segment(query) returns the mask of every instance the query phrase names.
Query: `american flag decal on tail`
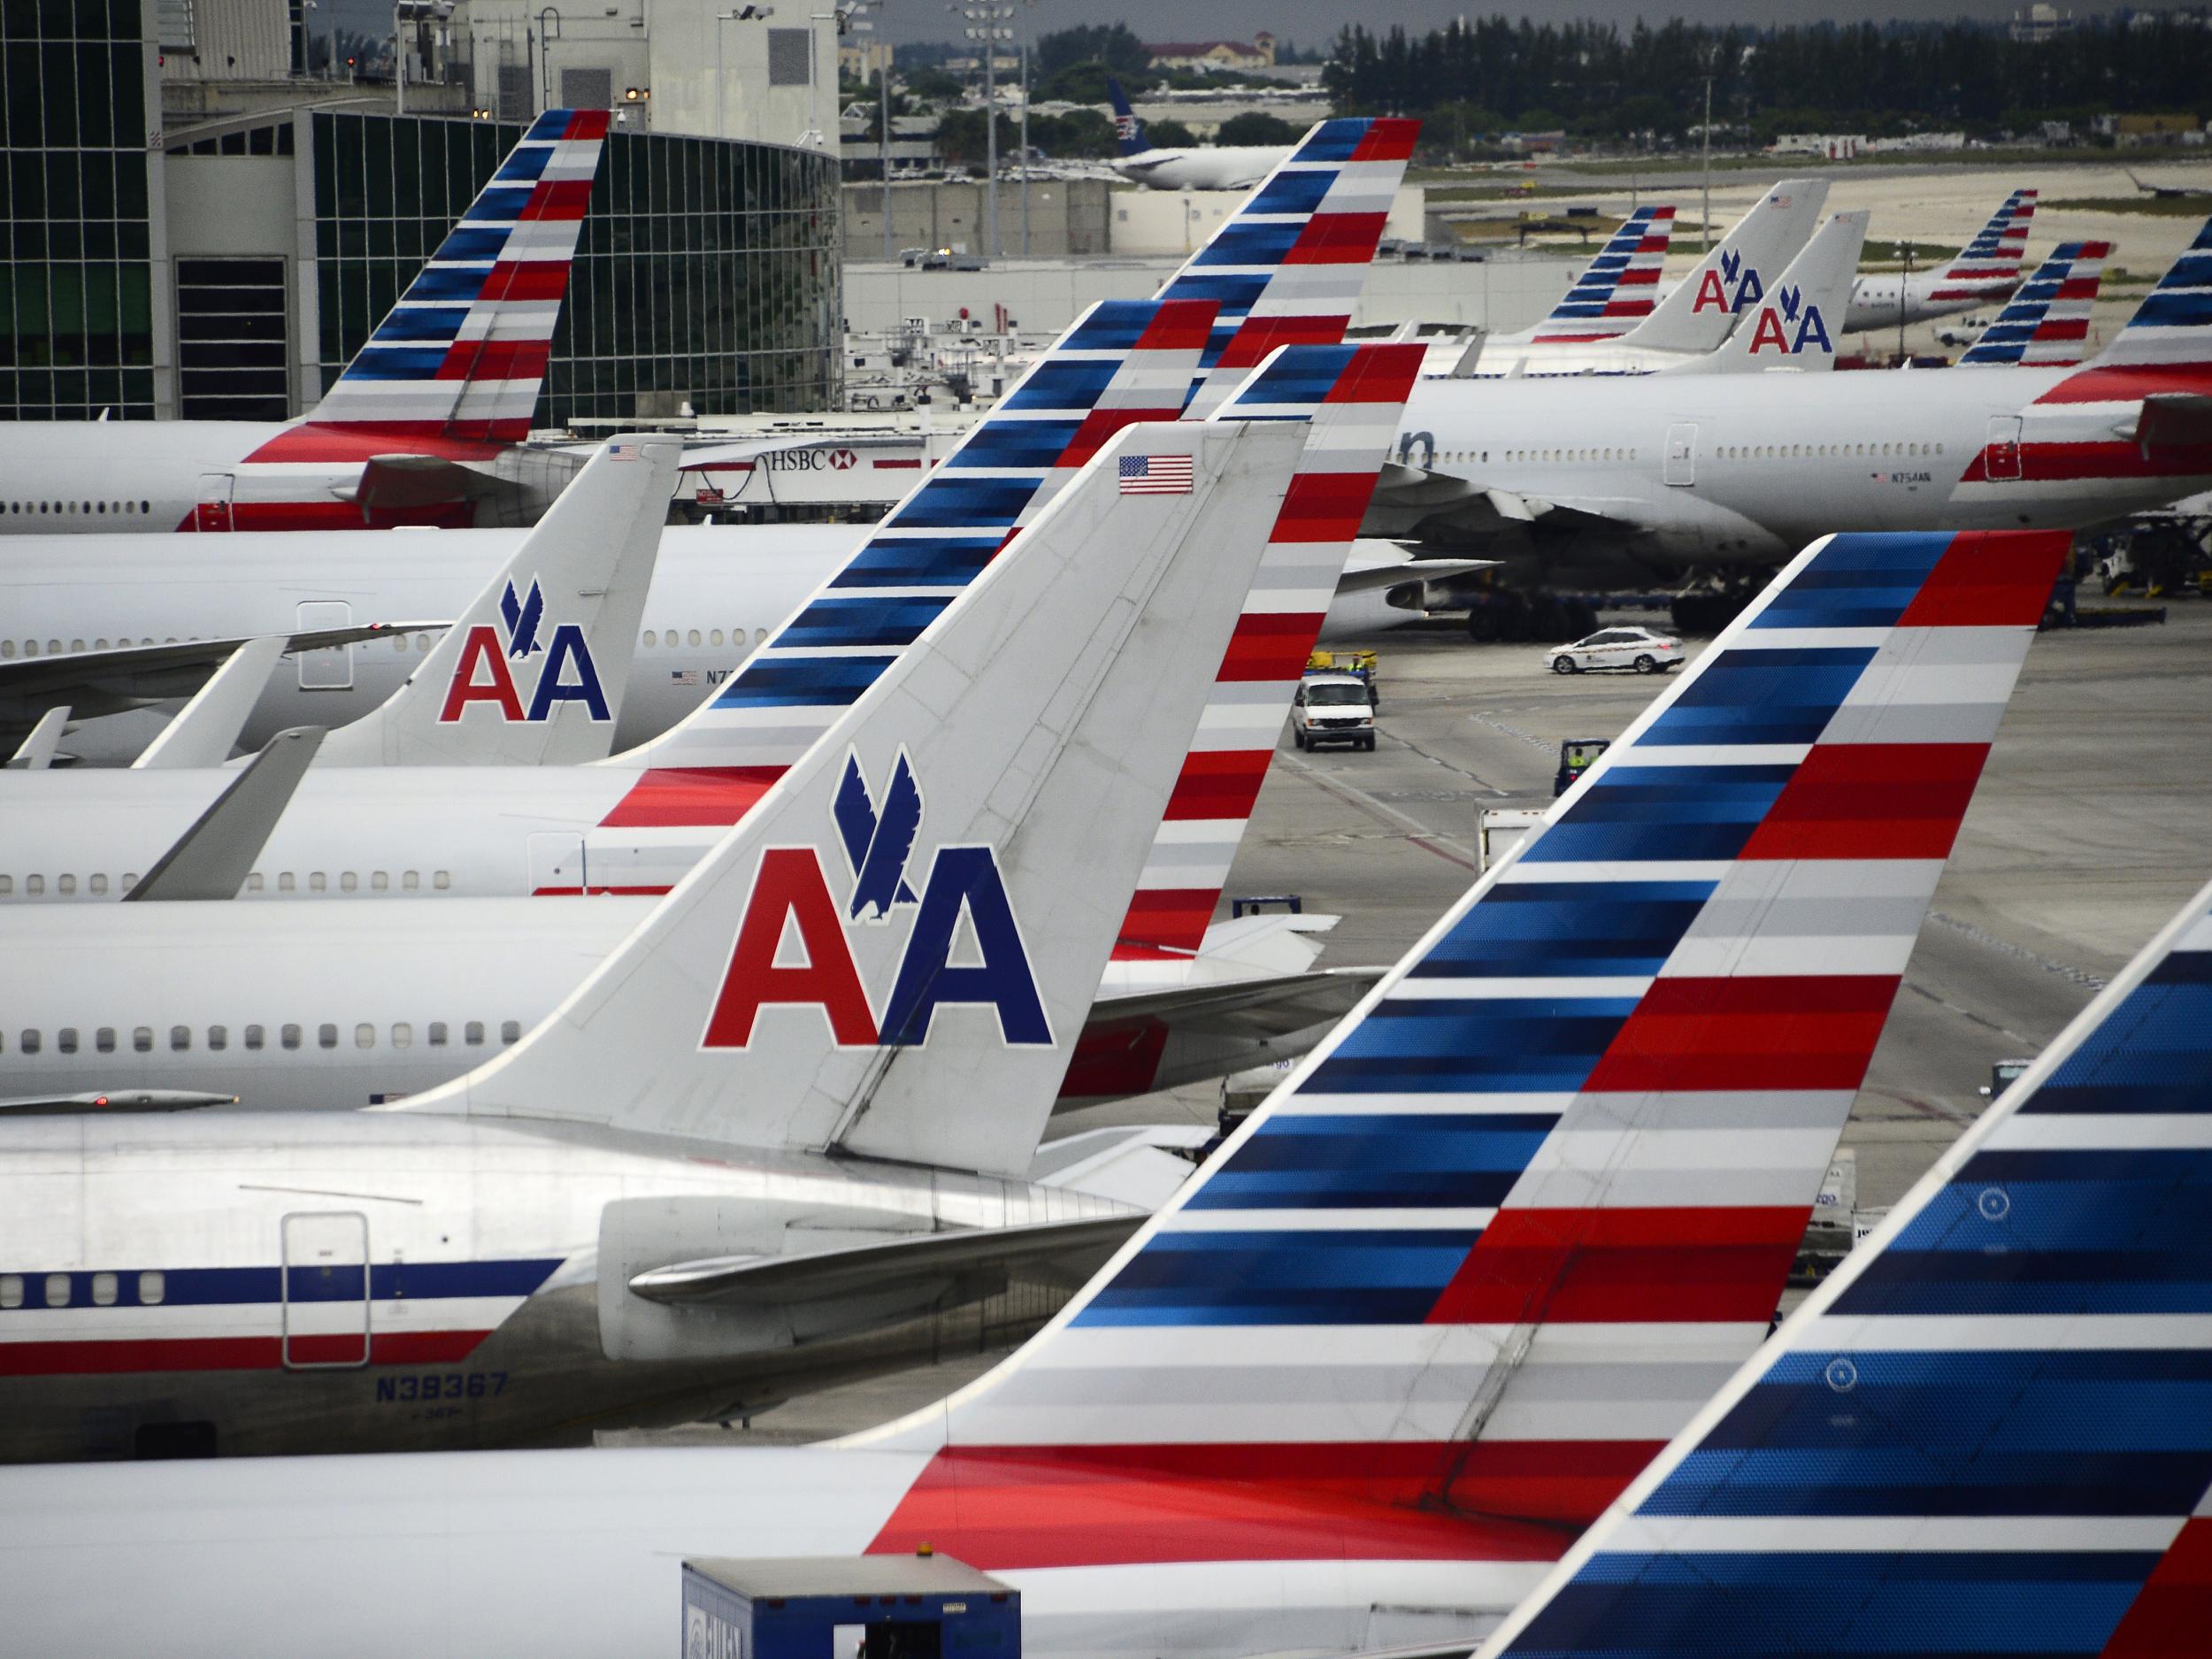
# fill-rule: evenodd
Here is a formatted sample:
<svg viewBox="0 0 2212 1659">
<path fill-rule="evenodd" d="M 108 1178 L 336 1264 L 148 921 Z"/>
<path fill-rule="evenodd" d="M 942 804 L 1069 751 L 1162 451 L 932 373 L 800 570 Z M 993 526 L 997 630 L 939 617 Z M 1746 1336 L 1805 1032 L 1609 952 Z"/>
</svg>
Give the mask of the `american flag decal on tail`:
<svg viewBox="0 0 2212 1659">
<path fill-rule="evenodd" d="M 1193 491 L 1193 460 L 1188 456 L 1125 456 L 1118 460 L 1118 490 L 1121 495 L 1187 495 Z"/>
</svg>

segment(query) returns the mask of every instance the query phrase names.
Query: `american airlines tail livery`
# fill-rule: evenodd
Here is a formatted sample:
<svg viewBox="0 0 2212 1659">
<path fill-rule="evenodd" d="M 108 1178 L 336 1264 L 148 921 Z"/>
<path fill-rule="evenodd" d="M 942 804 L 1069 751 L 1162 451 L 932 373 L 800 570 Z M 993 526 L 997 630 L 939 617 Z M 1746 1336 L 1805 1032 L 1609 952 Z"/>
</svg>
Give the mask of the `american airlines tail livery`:
<svg viewBox="0 0 2212 1659">
<path fill-rule="evenodd" d="M 2113 244 L 2101 240 L 2061 243 L 2019 289 L 1959 361 L 1962 367 L 2009 365 L 2062 366 L 2078 364 L 2087 353 L 2089 324 Z"/>
<path fill-rule="evenodd" d="M 1817 372 L 1833 368 L 1843 315 L 1870 216 L 1863 211 L 1831 216 L 1741 319 L 1723 345 L 1711 354 L 1673 366 L 1671 373 L 1739 373 L 1776 370 Z"/>
<path fill-rule="evenodd" d="M 1629 1652 L 1658 1659 L 1731 1659 L 1745 1654 L 1902 1655 L 1937 1659 L 2031 1653 L 2054 1659 L 2162 1659 L 2204 1653 L 2212 1628 L 2212 1456 L 2202 1397 L 2212 1372 L 2212 1159 L 2206 1154 L 2212 1068 L 2212 887 L 2206 887 L 1995 1102 L 1624 1492 L 1479 1653 L 1479 1659 L 1592 1659 Z"/>
<path fill-rule="evenodd" d="M 0 460 L 0 534 L 302 529 L 530 521 L 575 470 L 572 457 L 526 455 L 516 448 L 528 433 L 609 119 L 608 111 L 549 110 L 540 116 L 315 409 L 288 424 L 211 421 L 19 423 Z"/>
<path fill-rule="evenodd" d="M 300 1647 L 593 1654 L 635 1649 L 670 1624 L 683 1557 L 903 1555 L 927 1545 L 1019 1588 L 1027 1651 L 1047 1655 L 1341 1652 L 1483 1632 L 1514 1605 L 1760 1341 L 2064 549 L 2062 536 L 1839 536 L 1809 548 L 1161 1210 L 1011 1360 L 934 1408 L 842 1442 L 800 1449 L 528 1452 L 14 1469 L 0 1474 L 0 1595 L 27 1651 L 296 1652 Z M 26 1190 L 0 1209 L 8 1340 L 143 1340 L 156 1322 L 193 1313 L 290 1331 L 269 1303 L 291 1281 L 321 1286 L 301 1358 L 358 1366 L 393 1318 L 434 1320 L 442 1264 L 492 1241 L 415 1240 L 417 1207 L 304 1195 L 296 1187 L 410 1195 L 356 1167 L 367 1125 L 447 1125 L 454 1142 L 577 1147 L 626 1131 L 701 1139 L 741 1125 L 796 1167 L 833 1145 L 848 1183 L 918 1156 L 935 1056 L 979 1068 L 952 1146 L 986 1170 L 1018 1160 L 1015 1126 L 973 1107 L 1042 1065 L 1021 1056 L 1076 1006 L 1078 950 L 1104 951 L 1119 918 L 1085 882 L 1058 882 L 1041 842 L 1121 834 L 1061 810 L 1058 773 L 1084 767 L 1087 732 L 1038 774 L 977 752 L 1092 675 L 1095 645 L 1043 687 L 1021 641 L 1094 641 L 1060 617 L 986 641 L 1013 679 L 947 722 L 929 675 L 980 690 L 994 665 L 932 654 L 883 678 L 610 964 L 510 1055 L 403 1111 L 313 1119 L 333 1148 L 249 1187 L 226 1171 L 220 1202 L 265 1206 L 264 1225 L 224 1230 L 254 1271 L 188 1276 L 192 1230 L 164 1210 L 227 1119 L 0 1126 Z M 761 1245 L 657 1270 L 601 1231 L 595 1272 L 643 1303 L 698 1287 L 736 1298 Z M 919 850 L 850 864 L 817 826 L 863 792 L 879 837 L 910 789 L 921 796 Z M 910 974 L 938 895 L 953 886 L 975 919 L 976 965 Z M 304 1281 L 268 1260 L 282 1215 L 339 1265 Z M 1147 655 L 1140 611 L 1116 667 L 1158 674 L 1179 651 Z M 1022 835 L 1002 817 L 1018 772 L 1033 818 Z M 1118 454 L 1151 460 L 1171 440 L 1145 426 Z M 1231 427 L 1188 449 L 1202 482 Z M 1094 797 L 1118 801 L 1133 785 L 1117 758 Z M 1141 773 L 1156 810 L 1172 787 L 1172 764 Z M 792 926 L 810 942 L 803 967 L 774 943 Z M 1141 863 L 1141 837 L 1116 846 L 1120 872 Z M 368 1228 L 415 1240 L 402 1263 Z M 475 1411 L 465 1354 L 453 1398 Z"/>
<path fill-rule="evenodd" d="M 1572 319 L 1562 319 L 1558 311 L 1528 335 L 1486 340 L 1471 378 L 1638 373 L 1707 360 L 1733 332 L 1742 316 L 1760 302 L 1820 225 L 1828 187 L 1824 180 L 1783 180 L 1760 198 L 1678 285 L 1652 303 L 1656 287 L 1647 292 L 1642 314 L 1629 319 L 1629 326 L 1586 331 Z M 1664 245 L 1657 254 L 1622 251 L 1624 281 L 1649 271 L 1655 283 Z M 1577 292 L 1598 275 L 1594 268 L 1578 285 Z"/>
<path fill-rule="evenodd" d="M 2036 189 L 2015 190 L 1961 254 L 1934 271 L 1864 277 L 1855 284 L 1843 327 L 1847 333 L 1909 325 L 1963 311 L 2008 298 L 2019 284 L 2025 264 L 2026 240 L 2039 197 Z"/>
<path fill-rule="evenodd" d="M 2088 526 L 2212 488 L 2212 449 L 2203 413 L 2212 399 L 2212 224 L 2207 224 L 2101 353 L 2078 367 L 2020 365 L 2005 373 L 1919 374 L 1905 397 L 1892 376 L 1874 373 L 1647 375 L 1612 381 L 1601 400 L 1567 379 L 1421 381 L 1410 400 L 1395 470 L 1377 494 L 1369 534 L 1440 535 L 1477 552 L 1533 560 L 1546 573 L 1635 565 L 1716 572 L 1768 565 L 1824 527 L 1960 529 Z"/>
</svg>

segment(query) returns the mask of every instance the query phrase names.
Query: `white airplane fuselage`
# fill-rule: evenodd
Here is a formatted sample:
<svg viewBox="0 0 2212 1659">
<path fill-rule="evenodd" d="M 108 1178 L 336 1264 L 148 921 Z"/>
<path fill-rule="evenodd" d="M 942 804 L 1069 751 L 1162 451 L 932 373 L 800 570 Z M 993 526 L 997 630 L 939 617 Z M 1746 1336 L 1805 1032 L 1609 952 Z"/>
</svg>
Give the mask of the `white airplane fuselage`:
<svg viewBox="0 0 2212 1659">
<path fill-rule="evenodd" d="M 910 1233 L 1067 1219 L 1126 1209 L 1090 1194 L 1013 1179 L 672 1140 L 580 1125 L 387 1113 L 21 1118 L 0 1125 L 0 1461 L 447 1448 L 585 1442 L 595 1425 L 674 1421 L 758 1402 L 929 1349 L 933 1294 L 672 1311 L 628 1292 L 630 1276 L 677 1262 L 731 1255 L 801 1255 Z"/>
<path fill-rule="evenodd" d="M 1110 164 L 1123 178 L 1159 190 L 1217 190 L 1250 188 L 1263 179 L 1291 153 L 1284 148 L 1220 148 L 1195 147 L 1188 149 L 1155 149 L 1116 159 Z"/>
<path fill-rule="evenodd" d="M 1859 277 L 1854 283 L 1843 331 L 1858 332 L 1915 324 L 2002 303 L 2019 287 L 2019 277 L 1994 281 L 1960 280 L 1937 271 L 1906 275 L 1901 273 Z"/>
<path fill-rule="evenodd" d="M 1765 564 L 1830 531 L 2002 529 L 2085 526 L 2191 494 L 2212 482 L 2212 447 L 2192 445 L 2143 452 L 2128 438 L 2146 390 L 2201 390 L 2202 373 L 2091 369 L 1917 376 L 1908 389 L 1890 375 L 1773 373 L 1419 383 L 1408 406 L 1398 459 L 1437 475 L 1415 492 L 1379 495 L 1369 534 L 1401 534 L 1429 520 L 1494 530 L 1507 523 L 1540 537 L 1554 507 L 1593 514 L 1562 531 L 1610 541 L 1658 562 Z M 1495 512 L 1484 492 L 1502 493 L 1527 510 L 1527 518 Z M 1446 480 L 1463 485 L 1455 501 Z"/>
</svg>

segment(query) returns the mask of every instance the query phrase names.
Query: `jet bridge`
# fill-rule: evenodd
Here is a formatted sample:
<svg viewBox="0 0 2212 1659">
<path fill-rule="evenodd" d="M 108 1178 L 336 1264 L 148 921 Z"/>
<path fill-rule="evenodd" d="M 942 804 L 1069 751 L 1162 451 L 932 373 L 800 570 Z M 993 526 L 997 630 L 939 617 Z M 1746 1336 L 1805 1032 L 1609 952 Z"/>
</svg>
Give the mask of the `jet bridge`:
<svg viewBox="0 0 2212 1659">
<path fill-rule="evenodd" d="M 682 1571 L 682 1659 L 1020 1659 L 1020 1598 L 1010 1586 L 949 1557 L 923 1553 L 912 1555 L 685 1560 Z"/>
</svg>

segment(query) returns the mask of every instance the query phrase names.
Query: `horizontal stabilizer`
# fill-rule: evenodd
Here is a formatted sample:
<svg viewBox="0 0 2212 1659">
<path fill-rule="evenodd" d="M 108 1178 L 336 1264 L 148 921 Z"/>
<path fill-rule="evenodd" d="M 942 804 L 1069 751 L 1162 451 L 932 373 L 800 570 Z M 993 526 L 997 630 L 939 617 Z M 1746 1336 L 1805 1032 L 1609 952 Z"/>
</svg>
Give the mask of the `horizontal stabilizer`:
<svg viewBox="0 0 2212 1659">
<path fill-rule="evenodd" d="M 365 465 L 351 498 L 366 513 L 418 508 L 519 492 L 519 480 L 504 477 L 495 471 L 465 465 L 436 456 L 396 454 L 373 457 Z"/>
<path fill-rule="evenodd" d="M 124 897 L 124 902 L 219 901 L 234 898 L 300 782 L 325 735 L 323 727 L 297 727 L 279 733 Z"/>
<path fill-rule="evenodd" d="M 2140 446 L 2150 448 L 2212 443 L 2212 396 L 2191 393 L 2159 393 L 2145 397 L 2131 434 Z"/>
<path fill-rule="evenodd" d="M 793 1256 L 741 1256 L 684 1263 L 634 1275 L 627 1282 L 632 1292 L 650 1301 L 679 1306 L 724 1307 L 814 1301 L 863 1293 L 879 1294 L 914 1279 L 1034 1265 L 1071 1253 L 1111 1251 L 1133 1234 L 1146 1216 L 1134 1210 L 1124 1214 L 1004 1227 L 899 1236 L 881 1242 Z"/>
</svg>

